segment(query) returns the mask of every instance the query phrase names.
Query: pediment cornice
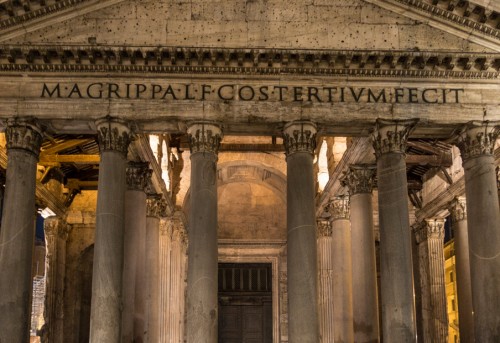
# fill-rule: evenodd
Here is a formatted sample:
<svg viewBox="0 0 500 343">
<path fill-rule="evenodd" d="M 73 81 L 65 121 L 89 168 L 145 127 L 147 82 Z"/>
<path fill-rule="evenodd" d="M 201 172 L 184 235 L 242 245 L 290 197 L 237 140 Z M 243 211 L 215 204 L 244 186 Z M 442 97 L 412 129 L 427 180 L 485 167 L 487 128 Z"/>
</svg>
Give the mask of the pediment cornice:
<svg viewBox="0 0 500 343">
<path fill-rule="evenodd" d="M 468 53 L 453 51 L 344 50 L 257 49 L 161 47 L 132 47 L 87 45 L 83 46 L 11 45 L 0 45 L 0 73 L 18 72 L 29 73 L 87 73 L 112 73 L 193 74 L 297 75 L 366 77 L 392 78 L 397 77 L 420 78 L 498 79 L 500 75 L 500 53 Z"/>
<path fill-rule="evenodd" d="M 60 0 L 56 1 L 36 0 L 0 0 L 0 41 L 5 41 L 43 28 L 64 21 L 119 3 L 125 0 Z"/>
<path fill-rule="evenodd" d="M 500 9 L 492 5 L 482 5 L 477 2 L 461 0 L 364 0 L 368 2 L 418 21 L 424 22 L 434 27 L 449 33 L 460 37 L 497 51 L 500 51 Z"/>
</svg>

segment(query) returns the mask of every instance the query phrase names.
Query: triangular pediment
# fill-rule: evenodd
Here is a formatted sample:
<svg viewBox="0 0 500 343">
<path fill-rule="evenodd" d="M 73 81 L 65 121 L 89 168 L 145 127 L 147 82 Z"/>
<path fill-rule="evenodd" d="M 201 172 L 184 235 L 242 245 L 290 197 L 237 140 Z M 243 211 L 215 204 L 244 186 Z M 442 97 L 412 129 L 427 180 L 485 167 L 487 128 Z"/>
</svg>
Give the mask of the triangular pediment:
<svg viewBox="0 0 500 343">
<path fill-rule="evenodd" d="M 201 1 L 181 2 L 176 0 L 164 1 L 148 1 L 118 0 L 92 1 L 58 1 L 59 11 L 33 7 L 34 15 L 25 9 L 7 8 L 11 1 L 1 2 L 0 44 L 15 45 L 82 45 L 91 44 L 115 46 L 148 46 L 236 48 L 254 48 L 364 50 L 384 50 L 482 52 L 500 51 L 500 36 L 495 46 L 495 37 L 490 36 L 487 44 L 473 36 L 466 37 L 442 25 L 432 25 L 432 18 L 420 20 L 400 9 L 387 6 L 391 0 L 316 1 L 306 0 L 285 2 L 276 0 L 240 1 Z M 7 19 L 6 13 L 17 14 Z"/>
</svg>

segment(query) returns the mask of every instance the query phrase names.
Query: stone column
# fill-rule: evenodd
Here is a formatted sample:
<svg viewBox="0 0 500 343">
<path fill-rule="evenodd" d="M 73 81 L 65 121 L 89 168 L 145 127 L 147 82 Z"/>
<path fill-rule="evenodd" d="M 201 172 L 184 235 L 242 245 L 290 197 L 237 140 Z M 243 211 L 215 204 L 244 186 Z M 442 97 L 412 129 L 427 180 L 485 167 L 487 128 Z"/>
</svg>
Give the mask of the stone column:
<svg viewBox="0 0 500 343">
<path fill-rule="evenodd" d="M 161 292 L 160 285 L 160 216 L 165 216 L 166 206 L 165 202 L 161 198 L 161 196 L 150 196 L 147 200 L 146 235 L 146 277 L 147 301 L 147 329 L 149 342 L 160 342 L 160 303 L 161 299 L 160 292 Z"/>
<path fill-rule="evenodd" d="M 372 136 L 377 162 L 378 192 L 380 235 L 381 296 L 382 306 L 382 322 L 383 342 L 388 343 L 399 343 L 414 342 L 416 338 L 415 309 L 414 305 L 411 246 L 411 236 L 408 207 L 408 196 L 405 159 L 406 143 L 410 132 L 416 123 L 416 120 L 392 121 L 378 119 Z"/>
<path fill-rule="evenodd" d="M 170 319 L 170 304 L 169 299 L 171 279 L 170 272 L 171 238 L 173 227 L 171 220 L 162 219 L 160 222 L 160 285 L 161 289 L 160 294 L 160 343 L 171 343 L 170 339 L 169 317 Z"/>
<path fill-rule="evenodd" d="M 315 203 L 315 191 L 313 169 L 313 155 L 316 144 L 316 126 L 309 122 L 293 122 L 285 125 L 283 132 L 283 139 L 286 151 L 287 169 L 287 225 L 288 239 L 287 243 L 288 293 L 288 337 L 290 343 L 317 343 L 319 339 L 319 329 L 317 299 L 317 261 Z"/>
<path fill-rule="evenodd" d="M 333 289 L 333 281 L 334 277 L 333 270 L 333 264 L 334 264 L 332 248 L 333 248 L 332 231 L 331 222 L 326 218 L 317 221 L 317 235 L 318 257 L 318 275 L 319 279 L 318 300 L 319 322 L 320 332 L 320 342 L 325 343 L 334 342 L 334 327 L 332 324 L 334 321 L 333 312 L 334 308 Z"/>
<path fill-rule="evenodd" d="M 66 265 L 66 244 L 69 232 L 71 227 L 62 220 L 58 218 L 47 218 L 44 223 L 44 227 L 47 253 L 46 256 L 46 294 L 44 314 L 45 322 L 47 326 L 47 337 L 50 342 L 59 343 L 64 343 L 64 284 Z"/>
<path fill-rule="evenodd" d="M 126 169 L 126 175 L 127 189 L 125 193 L 124 252 L 123 287 L 122 339 L 123 342 L 144 342 L 147 331 L 146 314 L 147 295 L 146 280 L 146 206 L 147 197 L 145 191 L 152 173 L 147 162 L 129 162 Z"/>
<path fill-rule="evenodd" d="M 183 285 L 185 281 L 183 264 L 185 260 L 185 241 L 186 233 L 181 219 L 177 217 L 173 221 L 170 266 L 170 291 L 169 300 L 170 304 L 169 321 L 170 335 L 169 342 L 177 343 L 181 343 L 185 340 L 183 339 L 184 305 L 184 289 Z"/>
<path fill-rule="evenodd" d="M 465 179 L 465 187 L 467 202 L 467 215 L 468 227 L 470 227 L 469 242 L 472 294 L 474 310 L 475 334 L 475 342 L 500 342 L 500 216 L 498 196 L 496 192 L 497 188 L 494 155 L 494 146 L 500 132 L 500 127 L 497 121 L 494 125 L 487 122 L 471 122 L 465 126 L 459 137 L 458 142 L 462 157 Z"/>
<path fill-rule="evenodd" d="M 416 239 L 418 246 L 418 252 L 420 275 L 420 283 L 422 295 L 423 341 L 425 342 L 446 343 L 448 339 L 448 323 L 446 301 L 446 295 L 444 269 L 444 219 L 431 219 L 424 222 L 416 232 Z"/>
<path fill-rule="evenodd" d="M 106 119 L 96 122 L 101 159 L 99 169 L 98 193 L 96 215 L 96 229 L 95 236 L 91 312 L 90 329 L 90 343 L 117 343 L 121 341 L 122 284 L 124 253 L 124 216 L 125 208 L 124 204 L 126 187 L 126 158 L 131 136 L 128 126 L 123 122 L 116 119 Z"/>
<path fill-rule="evenodd" d="M 349 205 L 349 200 L 347 196 L 331 198 L 329 211 L 331 215 L 330 219 L 332 228 L 333 254 L 333 273 L 334 277 L 333 290 L 333 296 L 334 308 L 333 312 L 334 338 L 334 342 L 354 342 L 353 313 L 352 282 L 352 265 L 351 242 L 351 225 L 349 219 L 350 214 Z"/>
<path fill-rule="evenodd" d="M 372 193 L 375 170 L 375 166 L 361 165 L 350 165 L 348 173 L 342 178 L 342 184 L 348 187 L 350 196 L 350 210 L 352 261 L 352 283 L 354 341 L 358 343 L 371 343 L 379 341 L 379 325 L 377 279 L 373 217 Z"/>
<path fill-rule="evenodd" d="M 474 325 L 472 299 L 471 284 L 468 234 L 467 219 L 466 202 L 465 197 L 457 197 L 451 203 L 449 209 L 452 221 L 452 228 L 454 232 L 454 243 L 456 267 L 457 297 L 458 303 L 459 321 L 460 341 L 463 343 L 474 343 Z"/>
<path fill-rule="evenodd" d="M 34 247 L 35 227 L 35 207 L 36 169 L 42 138 L 41 130 L 35 121 L 14 119 L 8 121 L 6 132 L 8 160 L 6 174 L 6 182 L 0 239 L 0 335 L 0 342 L 28 342 L 31 316 L 32 272 L 32 256 Z"/>
<path fill-rule="evenodd" d="M 222 136 L 222 132 L 219 126 L 214 124 L 202 122 L 189 125 L 188 134 L 191 152 L 191 186 L 190 191 L 189 234 L 187 302 L 187 343 L 217 343 L 217 321 L 218 317 L 217 282 L 218 254 L 217 231 L 217 154 Z"/>
</svg>

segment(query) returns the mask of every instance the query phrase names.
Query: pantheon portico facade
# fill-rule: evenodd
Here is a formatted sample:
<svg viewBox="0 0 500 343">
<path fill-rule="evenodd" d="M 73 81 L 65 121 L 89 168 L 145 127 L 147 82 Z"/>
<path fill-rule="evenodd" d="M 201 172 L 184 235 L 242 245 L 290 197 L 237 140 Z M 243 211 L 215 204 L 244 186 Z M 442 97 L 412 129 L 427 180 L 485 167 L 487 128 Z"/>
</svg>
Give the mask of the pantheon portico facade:
<svg viewBox="0 0 500 343">
<path fill-rule="evenodd" d="M 5 176 L 0 234 L 0 342 L 29 342 L 32 325 L 33 264 L 37 210 L 51 210 L 43 225 L 43 240 L 46 251 L 43 324 L 33 330 L 42 342 L 166 342 L 171 343 L 262 342 L 266 343 L 401 342 L 450 342 L 449 327 L 456 327 L 462 342 L 495 342 L 500 340 L 500 216 L 499 204 L 500 126 L 500 7 L 479 1 L 446 1 L 360 0 L 356 2 L 303 0 L 288 3 L 260 1 L 107 1 L 0 2 L 0 166 Z M 443 247 L 451 233 L 455 241 L 459 323 L 448 322 Z"/>
</svg>

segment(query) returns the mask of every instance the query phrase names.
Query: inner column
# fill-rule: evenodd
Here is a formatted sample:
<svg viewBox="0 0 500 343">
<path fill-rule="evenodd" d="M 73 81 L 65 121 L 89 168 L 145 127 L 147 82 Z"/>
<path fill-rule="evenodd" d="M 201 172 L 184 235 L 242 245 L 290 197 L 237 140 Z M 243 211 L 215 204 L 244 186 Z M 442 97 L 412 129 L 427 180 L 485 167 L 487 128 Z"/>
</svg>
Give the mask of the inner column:
<svg viewBox="0 0 500 343">
<path fill-rule="evenodd" d="M 373 226 L 373 217 L 372 194 L 375 172 L 375 166 L 367 165 L 351 165 L 346 175 L 342 180 L 342 184 L 348 187 L 350 196 L 350 209 L 352 260 L 352 285 L 354 341 L 358 343 L 371 343 L 379 341 L 379 325 L 376 264 L 375 245 Z"/>
<path fill-rule="evenodd" d="M 315 193 L 313 169 L 313 155 L 316 144 L 316 126 L 310 122 L 293 122 L 284 126 L 283 137 L 286 152 L 287 166 L 287 223 L 288 239 L 287 243 L 288 293 L 288 300 L 289 310 L 288 314 L 289 330 L 289 343 L 319 343 L 319 328 L 317 302 L 317 260 L 315 210 Z"/>
<path fill-rule="evenodd" d="M 187 325 L 186 330 L 188 343 L 217 343 L 217 334 L 218 330 L 217 323 L 218 314 L 217 291 L 218 246 L 217 241 L 217 181 L 216 177 L 217 167 L 217 155 L 222 135 L 221 128 L 216 124 L 205 122 L 198 122 L 189 126 L 187 131 L 191 150 L 191 176 L 189 222 L 188 238 L 189 242 L 188 250 L 187 303 Z"/>
<path fill-rule="evenodd" d="M 382 305 L 382 320 L 383 342 L 388 343 L 399 343 L 414 342 L 416 338 L 415 314 L 411 248 L 411 234 L 409 222 L 408 197 L 405 156 L 406 144 L 409 135 L 417 120 L 391 121 L 378 119 L 372 139 L 377 159 L 378 193 L 380 234 L 381 297 Z"/>
<path fill-rule="evenodd" d="M 101 159 L 99 167 L 98 192 L 96 215 L 96 223 L 91 308 L 90 333 L 90 343 L 116 343 L 121 342 L 122 282 L 124 247 L 124 203 L 126 187 L 126 158 L 131 137 L 130 131 L 126 123 L 115 119 L 105 119 L 97 122 L 98 138 Z"/>
<path fill-rule="evenodd" d="M 458 303 L 459 321 L 460 341 L 463 343 L 474 343 L 474 325 L 471 286 L 470 271 L 469 246 L 467 219 L 466 202 L 465 197 L 456 197 L 450 204 L 449 210 L 452 220 L 452 227 L 454 234 L 454 244 L 456 264 L 457 284 L 457 293 Z"/>
</svg>

